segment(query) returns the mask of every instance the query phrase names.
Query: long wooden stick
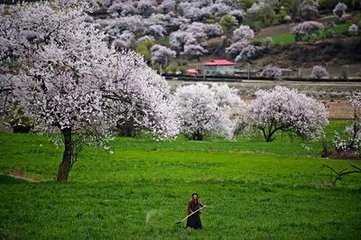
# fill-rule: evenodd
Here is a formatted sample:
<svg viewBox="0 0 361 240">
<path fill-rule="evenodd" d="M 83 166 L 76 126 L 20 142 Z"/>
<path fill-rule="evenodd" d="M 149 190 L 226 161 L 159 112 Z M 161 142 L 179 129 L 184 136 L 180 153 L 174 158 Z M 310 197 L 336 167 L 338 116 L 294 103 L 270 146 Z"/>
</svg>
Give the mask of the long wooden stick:
<svg viewBox="0 0 361 240">
<path fill-rule="evenodd" d="M 176 223 L 176 224 L 180 224 L 181 223 L 187 219 L 194 214 L 198 212 L 207 206 L 204 206 L 200 208 L 188 215 L 183 219 L 181 221 L 177 222 Z"/>
</svg>

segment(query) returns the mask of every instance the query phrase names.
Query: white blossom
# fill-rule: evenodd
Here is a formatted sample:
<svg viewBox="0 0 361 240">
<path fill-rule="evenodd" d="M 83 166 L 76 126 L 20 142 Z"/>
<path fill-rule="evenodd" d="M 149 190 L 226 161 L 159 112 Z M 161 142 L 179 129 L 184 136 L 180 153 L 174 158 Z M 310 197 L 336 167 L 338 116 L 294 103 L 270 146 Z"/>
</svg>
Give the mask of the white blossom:
<svg viewBox="0 0 361 240">
<path fill-rule="evenodd" d="M 268 65 L 262 70 L 261 75 L 263 77 L 264 77 L 276 79 L 280 79 L 282 76 L 282 72 L 281 68 L 275 66 L 269 65 Z"/>
<path fill-rule="evenodd" d="M 329 73 L 328 73 L 326 68 L 321 66 L 316 65 L 316 66 L 313 67 L 311 75 L 311 78 L 321 79 L 323 78 L 327 78 L 329 77 Z"/>
<path fill-rule="evenodd" d="M 211 134 L 223 136 L 229 139 L 233 138 L 234 131 L 239 125 L 242 120 L 242 115 L 245 111 L 245 106 L 234 89 L 231 89 L 226 85 L 213 84 L 211 87 L 205 84 L 197 83 L 198 84 L 189 85 L 178 88 L 175 93 L 175 99 L 177 100 L 179 107 L 179 114 L 181 129 L 181 131 L 191 139 L 196 140 L 202 140 L 206 134 Z"/>
<path fill-rule="evenodd" d="M 347 5 L 341 2 L 338 2 L 338 3 L 333 10 L 333 13 L 339 17 L 340 18 L 344 15 L 347 9 Z"/>
<path fill-rule="evenodd" d="M 176 52 L 164 46 L 156 44 L 157 45 L 152 46 L 152 48 L 150 49 L 152 53 L 152 57 L 151 60 L 153 64 L 159 64 L 165 66 L 167 66 L 170 58 L 174 57 L 176 56 Z"/>
<path fill-rule="evenodd" d="M 71 7 L 64 7 L 55 1 L 10 6 L 0 14 L 2 19 L 8 19 L 11 25 L 0 25 L 0 45 L 9 50 L 8 59 L 18 61 L 21 65 L 19 71 L 13 73 L 16 77 L 12 78 L 14 86 L 14 97 L 25 113 L 35 121 L 37 130 L 42 131 L 57 131 L 63 133 L 65 146 L 63 162 L 59 168 L 59 174 L 64 167 L 70 170 L 64 162 L 72 166 L 76 151 L 76 141 L 88 143 L 107 135 L 113 127 L 120 123 L 132 118 L 136 124 L 160 137 L 171 137 L 177 135 L 178 129 L 175 107 L 166 81 L 147 66 L 142 57 L 133 52 L 117 52 L 102 41 L 105 36 L 83 20 L 87 17 L 81 8 Z M 68 176 L 58 175 L 58 180 L 66 180 Z M 75 137 L 74 141 L 69 140 L 71 136 Z"/>
<path fill-rule="evenodd" d="M 259 90 L 255 93 L 256 98 L 249 106 L 249 124 L 261 130 L 266 141 L 272 141 L 275 137 L 275 133 L 278 131 L 282 131 L 296 134 L 300 136 L 314 139 L 322 136 L 323 132 L 323 126 L 328 123 L 326 110 L 324 105 L 311 97 L 308 97 L 304 94 L 300 93 L 296 90 L 280 86 L 276 86 L 274 89 L 266 90 Z"/>
</svg>

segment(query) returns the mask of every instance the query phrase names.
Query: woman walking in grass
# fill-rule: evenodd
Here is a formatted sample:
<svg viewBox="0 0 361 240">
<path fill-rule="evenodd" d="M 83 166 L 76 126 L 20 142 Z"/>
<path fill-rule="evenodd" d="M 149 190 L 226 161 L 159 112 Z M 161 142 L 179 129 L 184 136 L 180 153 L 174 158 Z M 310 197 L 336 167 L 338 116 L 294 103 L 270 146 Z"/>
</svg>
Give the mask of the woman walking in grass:
<svg viewBox="0 0 361 240">
<path fill-rule="evenodd" d="M 192 215 L 188 217 L 186 227 L 190 227 L 196 229 L 202 229 L 202 226 L 200 216 L 200 207 L 201 209 L 204 205 L 199 201 L 199 196 L 198 194 L 194 192 L 192 195 L 191 199 L 188 201 L 187 210 L 188 214 L 192 214 Z"/>
</svg>

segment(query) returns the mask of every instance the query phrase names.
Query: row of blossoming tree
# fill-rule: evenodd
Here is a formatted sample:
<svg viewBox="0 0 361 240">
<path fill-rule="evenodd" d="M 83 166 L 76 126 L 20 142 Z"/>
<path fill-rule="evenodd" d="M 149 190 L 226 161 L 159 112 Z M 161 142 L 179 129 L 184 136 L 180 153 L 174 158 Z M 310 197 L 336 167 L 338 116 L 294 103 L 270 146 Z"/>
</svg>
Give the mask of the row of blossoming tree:
<svg viewBox="0 0 361 240">
<path fill-rule="evenodd" d="M 221 135 L 230 139 L 247 126 L 257 127 L 263 135 L 265 141 L 270 142 L 274 140 L 276 132 L 282 131 L 303 137 L 315 139 L 323 136 L 323 128 L 328 122 L 327 117 L 327 113 L 323 104 L 312 98 L 300 93 L 296 90 L 291 90 L 286 87 L 277 86 L 273 89 L 267 90 L 260 90 L 255 93 L 256 97 L 254 101 L 247 105 L 240 98 L 237 94 L 235 89 L 230 88 L 224 84 L 214 84 L 210 86 L 198 83 L 194 85 L 190 85 L 178 88 L 175 94 L 175 98 L 179 104 L 179 117 L 182 131 L 191 139 L 196 140 L 202 140 L 206 134 L 214 134 Z"/>
<path fill-rule="evenodd" d="M 267 22 L 271 24 L 275 19 L 277 23 L 307 21 L 292 30 L 298 40 L 306 40 L 323 28 L 323 24 L 312 21 L 319 17 L 319 2 L 312 0 L 299 0 L 295 1 L 285 0 L 266 0 L 252 1 L 230 0 L 142 0 L 126 1 L 120 0 L 106 1 L 88 0 L 89 4 L 98 12 L 107 12 L 102 15 L 92 14 L 86 18 L 86 21 L 93 23 L 95 27 L 104 33 L 104 39 L 117 49 L 136 49 L 144 55 L 152 55 L 145 59 L 154 66 L 167 67 L 170 57 L 179 56 L 189 59 L 197 59 L 209 53 L 214 54 L 212 50 L 216 44 L 222 56 L 227 56 L 238 61 L 246 61 L 261 56 L 267 49 L 253 44 L 254 33 L 249 24 L 253 29 L 257 29 L 254 23 Z M 334 3 L 334 14 L 342 18 L 348 6 L 343 3 Z M 358 27 L 355 23 L 350 31 L 357 35 Z M 151 50 L 152 45 L 157 46 Z M 159 47 L 160 43 L 164 47 Z"/>
<path fill-rule="evenodd" d="M 42 2 L 3 7 L 0 8 L 0 42 L 1 110 L 3 114 L 15 106 L 21 110 L 34 121 L 35 131 L 61 133 L 60 141 L 64 146 L 63 158 L 60 164 L 57 177 L 57 181 L 67 181 L 73 164 L 78 160 L 79 154 L 85 145 L 96 145 L 105 147 L 115 127 L 130 123 L 135 127 L 150 132 L 157 138 L 173 138 L 181 132 L 187 135 L 190 139 L 201 140 L 208 134 L 220 135 L 230 139 L 246 126 L 253 126 L 261 131 L 266 141 L 273 141 L 276 131 L 284 131 L 304 137 L 315 138 L 322 136 L 322 128 L 327 122 L 327 114 L 324 106 L 314 99 L 296 91 L 281 87 L 256 92 L 256 99 L 250 104 L 246 105 L 237 94 L 236 90 L 222 84 L 207 85 L 199 84 L 184 86 L 177 89 L 172 95 L 166 81 L 147 66 L 142 57 L 131 51 L 116 51 L 114 46 L 110 46 L 103 39 L 103 34 L 86 21 L 87 16 L 84 12 L 84 8 L 75 1 L 60 1 Z M 240 35 L 250 30 L 246 28 L 236 34 Z"/>
</svg>

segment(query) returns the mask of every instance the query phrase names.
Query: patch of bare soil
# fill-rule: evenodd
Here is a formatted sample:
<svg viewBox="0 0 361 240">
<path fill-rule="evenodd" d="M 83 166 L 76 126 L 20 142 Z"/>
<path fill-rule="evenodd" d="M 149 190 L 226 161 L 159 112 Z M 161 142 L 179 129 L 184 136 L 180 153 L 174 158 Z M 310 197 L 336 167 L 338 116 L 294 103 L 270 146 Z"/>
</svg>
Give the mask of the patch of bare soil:
<svg viewBox="0 0 361 240">
<path fill-rule="evenodd" d="M 18 168 L 13 168 L 15 169 L 11 169 L 7 171 L 6 171 L 5 175 L 7 175 L 18 179 L 25 180 L 25 181 L 37 183 L 37 182 L 41 182 L 44 180 L 39 176 L 29 176 L 25 171 L 25 170 Z"/>
<path fill-rule="evenodd" d="M 326 156 L 324 156 L 331 159 L 342 160 L 352 160 L 361 161 L 361 156 L 359 154 L 351 152 L 331 152 Z"/>
<path fill-rule="evenodd" d="M 353 119 L 353 114 L 354 114 L 352 106 L 350 102 L 351 101 L 340 99 L 342 100 L 323 100 L 321 101 L 325 106 L 329 114 L 329 119 Z"/>
<path fill-rule="evenodd" d="M 293 24 L 292 25 L 287 23 L 288 24 L 283 24 L 269 27 L 261 29 L 257 34 L 258 37 L 269 37 L 269 36 L 285 34 L 290 33 L 290 29 Z"/>
</svg>

